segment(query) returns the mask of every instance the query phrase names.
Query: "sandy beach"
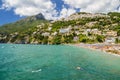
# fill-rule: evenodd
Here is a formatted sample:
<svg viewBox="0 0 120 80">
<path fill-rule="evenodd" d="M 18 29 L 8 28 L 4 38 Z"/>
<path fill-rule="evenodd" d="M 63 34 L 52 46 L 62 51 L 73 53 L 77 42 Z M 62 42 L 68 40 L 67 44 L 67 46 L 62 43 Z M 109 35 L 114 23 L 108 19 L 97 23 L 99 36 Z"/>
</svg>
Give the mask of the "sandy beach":
<svg viewBox="0 0 120 80">
<path fill-rule="evenodd" d="M 80 47 L 86 48 L 94 50 L 97 50 L 110 54 L 117 56 L 120 56 L 120 44 L 107 44 L 101 43 L 91 44 L 87 44 L 81 43 L 79 44 L 71 44 L 69 45 Z"/>
</svg>

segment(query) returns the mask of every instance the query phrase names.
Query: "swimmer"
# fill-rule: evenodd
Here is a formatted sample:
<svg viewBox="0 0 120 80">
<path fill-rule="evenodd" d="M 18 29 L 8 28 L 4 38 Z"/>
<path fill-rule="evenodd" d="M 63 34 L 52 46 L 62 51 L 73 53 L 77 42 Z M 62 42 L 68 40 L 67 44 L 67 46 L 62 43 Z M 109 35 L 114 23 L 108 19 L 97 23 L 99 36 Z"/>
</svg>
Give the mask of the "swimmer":
<svg viewBox="0 0 120 80">
<path fill-rule="evenodd" d="M 78 66 L 78 67 L 75 68 L 78 70 L 80 70 L 82 68 Z"/>
</svg>

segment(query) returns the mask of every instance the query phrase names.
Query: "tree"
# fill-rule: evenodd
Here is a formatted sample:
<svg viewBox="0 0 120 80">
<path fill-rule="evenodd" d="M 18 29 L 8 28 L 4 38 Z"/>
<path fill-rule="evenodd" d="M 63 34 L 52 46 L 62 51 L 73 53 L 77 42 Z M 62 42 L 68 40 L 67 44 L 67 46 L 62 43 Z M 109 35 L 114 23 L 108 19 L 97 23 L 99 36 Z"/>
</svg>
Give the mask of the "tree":
<svg viewBox="0 0 120 80">
<path fill-rule="evenodd" d="M 99 36 L 98 34 L 96 38 L 98 42 L 103 42 L 104 41 L 104 37 L 100 35 Z"/>
<path fill-rule="evenodd" d="M 44 43 L 42 44 L 48 44 L 48 37 L 44 37 L 42 42 Z"/>
<path fill-rule="evenodd" d="M 120 36 L 120 28 L 117 32 L 117 36 Z"/>
<path fill-rule="evenodd" d="M 61 44 L 61 36 L 59 34 L 57 37 L 56 35 L 53 39 L 53 44 L 58 44 L 56 45 Z"/>
<path fill-rule="evenodd" d="M 89 42 L 88 41 L 88 37 L 84 35 L 80 35 L 80 40 L 78 41 L 85 43 Z"/>
</svg>

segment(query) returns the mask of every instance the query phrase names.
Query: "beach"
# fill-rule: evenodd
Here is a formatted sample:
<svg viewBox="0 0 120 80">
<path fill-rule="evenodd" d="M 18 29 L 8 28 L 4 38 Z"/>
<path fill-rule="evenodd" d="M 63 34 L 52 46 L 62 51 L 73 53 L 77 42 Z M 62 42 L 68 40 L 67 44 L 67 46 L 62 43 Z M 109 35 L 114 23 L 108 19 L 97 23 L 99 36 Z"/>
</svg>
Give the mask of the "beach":
<svg viewBox="0 0 120 80">
<path fill-rule="evenodd" d="M 94 50 L 99 50 L 106 53 L 112 54 L 118 56 L 120 56 L 120 44 L 107 44 L 101 43 L 91 44 L 87 44 L 82 43 L 78 44 L 70 44 L 74 46 L 86 48 Z"/>
</svg>

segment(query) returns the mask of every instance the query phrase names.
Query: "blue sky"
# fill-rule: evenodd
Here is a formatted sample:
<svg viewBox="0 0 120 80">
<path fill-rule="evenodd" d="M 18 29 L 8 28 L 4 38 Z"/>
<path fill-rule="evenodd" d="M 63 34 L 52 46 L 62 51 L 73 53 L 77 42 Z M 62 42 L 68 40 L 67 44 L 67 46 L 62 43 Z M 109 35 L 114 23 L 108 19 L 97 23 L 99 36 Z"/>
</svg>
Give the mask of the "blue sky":
<svg viewBox="0 0 120 80">
<path fill-rule="evenodd" d="M 8 23 L 14 22 L 21 19 L 22 18 L 29 16 L 35 15 L 39 13 L 42 13 L 45 17 L 47 19 L 51 19 L 55 20 L 61 18 L 69 16 L 74 13 L 77 12 L 87 12 L 94 13 L 98 12 L 103 13 L 112 12 L 110 11 L 115 12 L 120 12 L 120 0 L 98 0 L 100 1 L 96 0 L 0 0 L 0 25 L 2 25 Z"/>
<path fill-rule="evenodd" d="M 2 25 L 8 23 L 14 22 L 22 18 L 24 18 L 19 16 L 20 15 L 15 15 L 13 11 L 11 9 L 10 11 L 0 10 L 0 25 Z"/>
<path fill-rule="evenodd" d="M 2 9 L 4 10 L 0 10 L 0 25 L 2 25 L 8 23 L 14 22 L 23 18 L 25 18 L 23 17 L 25 16 L 21 17 L 20 16 L 15 14 L 13 10 L 8 10 Z M 52 0 L 52 2 L 57 4 L 56 7 L 57 5 L 56 10 L 59 11 L 62 9 L 63 1 L 61 0 Z M 0 0 L 0 6 L 2 6 L 2 1 Z"/>
<path fill-rule="evenodd" d="M 12 10 L 8 11 L 4 10 L 0 10 L 0 25 L 8 23 L 13 22 L 20 19 L 21 17 L 18 16 L 14 14 L 14 12 Z M 0 1 L 0 5 L 2 5 L 2 4 L 1 0 Z"/>
</svg>

